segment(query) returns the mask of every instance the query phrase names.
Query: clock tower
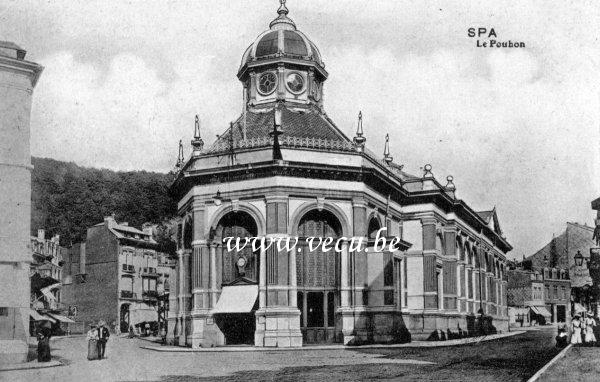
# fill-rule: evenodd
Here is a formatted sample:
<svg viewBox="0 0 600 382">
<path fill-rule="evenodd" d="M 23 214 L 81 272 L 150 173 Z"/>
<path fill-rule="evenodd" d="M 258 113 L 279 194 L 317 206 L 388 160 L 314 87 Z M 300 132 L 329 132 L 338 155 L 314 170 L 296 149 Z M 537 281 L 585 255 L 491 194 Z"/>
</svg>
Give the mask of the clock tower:
<svg viewBox="0 0 600 382">
<path fill-rule="evenodd" d="M 245 51 L 238 73 L 238 78 L 243 83 L 246 103 L 246 108 L 254 110 L 268 108 L 272 108 L 276 102 L 285 101 L 289 108 L 305 108 L 311 105 L 315 105 L 322 109 L 323 90 L 322 85 L 327 78 L 328 74 L 325 70 L 318 48 L 307 36 L 298 30 L 293 20 L 288 17 L 289 12 L 285 4 L 285 0 L 280 0 L 280 6 L 277 12 L 278 16 L 270 23 L 269 29 L 260 34 L 257 38 Z"/>
</svg>

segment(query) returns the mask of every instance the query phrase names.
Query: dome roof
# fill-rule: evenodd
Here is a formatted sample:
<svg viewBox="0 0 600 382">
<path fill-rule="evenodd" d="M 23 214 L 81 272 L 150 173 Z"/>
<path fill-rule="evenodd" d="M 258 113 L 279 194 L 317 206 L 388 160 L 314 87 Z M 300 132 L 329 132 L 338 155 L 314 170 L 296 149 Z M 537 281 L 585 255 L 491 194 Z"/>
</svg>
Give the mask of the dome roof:
<svg viewBox="0 0 600 382">
<path fill-rule="evenodd" d="M 315 63 L 324 68 L 320 53 L 314 43 L 308 39 L 306 35 L 296 29 L 296 24 L 287 15 L 288 11 L 285 5 L 285 1 L 281 1 L 281 5 L 278 11 L 278 17 L 273 20 L 270 24 L 270 29 L 260 34 L 256 40 L 246 49 L 241 62 L 240 70 L 247 64 L 251 62 L 273 58 L 286 57 L 299 60 L 309 61 Z"/>
</svg>

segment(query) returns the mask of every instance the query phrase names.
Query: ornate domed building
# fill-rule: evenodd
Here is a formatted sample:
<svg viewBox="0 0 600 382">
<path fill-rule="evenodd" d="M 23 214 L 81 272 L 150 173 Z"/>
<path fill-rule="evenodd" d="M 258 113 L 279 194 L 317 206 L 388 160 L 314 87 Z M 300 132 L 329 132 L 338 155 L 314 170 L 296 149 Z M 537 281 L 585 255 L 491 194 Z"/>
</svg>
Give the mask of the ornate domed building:
<svg viewBox="0 0 600 382">
<path fill-rule="evenodd" d="M 321 343 L 342 343 L 346 344 L 403 342 L 437 335 L 474 333 L 481 313 L 492 318 L 496 330 L 507 330 L 505 254 L 512 249 L 502 234 L 495 211 L 476 212 L 457 197 L 452 177 L 442 186 L 427 165 L 422 176 L 409 175 L 391 158 L 388 138 L 382 158 L 367 149 L 360 113 L 355 137 L 349 139 L 324 112 L 323 87 L 328 75 L 318 48 L 288 16 L 285 0 L 281 0 L 278 15 L 245 51 L 237 75 L 244 88 L 244 113 L 210 146 L 204 147 L 197 118 L 190 158 L 184 158 L 182 142 L 171 192 L 178 199 L 179 226 L 177 280 L 171 288 L 167 342 L 184 346 L 203 347 L 237 344 L 284 347 Z M 239 250 L 227 246 L 225 238 L 257 237 L 299 239 L 295 248 L 246 246 Z M 310 237 L 331 238 L 338 246 L 311 248 Z M 376 248 L 377 231 L 396 241 L 394 248 Z M 366 245 L 359 248 L 351 244 L 361 238 Z"/>
</svg>

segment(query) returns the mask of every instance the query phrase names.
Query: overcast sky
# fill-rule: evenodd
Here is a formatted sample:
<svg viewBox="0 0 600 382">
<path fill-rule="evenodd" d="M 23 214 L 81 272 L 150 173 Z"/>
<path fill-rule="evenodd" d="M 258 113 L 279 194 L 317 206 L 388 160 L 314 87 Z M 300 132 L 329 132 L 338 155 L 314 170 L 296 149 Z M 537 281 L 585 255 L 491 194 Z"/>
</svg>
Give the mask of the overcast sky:
<svg viewBox="0 0 600 382">
<path fill-rule="evenodd" d="M 288 0 L 289 16 L 319 47 L 330 75 L 325 87 L 325 107 L 328 114 L 346 134 L 353 137 L 357 111 L 362 110 L 368 147 L 382 153 L 385 133 L 390 133 L 392 155 L 408 171 L 420 175 L 423 164 L 432 163 L 434 175 L 443 182 L 448 174 L 454 175 L 458 195 L 477 210 L 497 208 L 502 228 L 515 249 L 511 255 L 531 254 L 564 229 L 566 220 L 594 224 L 590 201 L 600 195 L 600 111 L 599 90 L 600 55 L 599 42 L 600 8 L 595 1 L 511 1 L 461 1 L 445 2 Z M 35 91 L 32 115 L 32 154 L 97 167 L 167 171 L 175 164 L 178 139 L 190 144 L 195 113 L 201 116 L 204 140 L 210 143 L 238 116 L 242 107 L 242 89 L 235 75 L 243 52 L 276 15 L 277 0 L 229 1 L 44 1 L 4 0 L 0 5 L 0 39 L 14 41 L 28 51 L 28 58 L 46 67 Z M 468 27 L 493 27 L 498 40 L 524 41 L 526 49 L 489 49 L 475 47 L 477 39 L 466 36 Z"/>
</svg>

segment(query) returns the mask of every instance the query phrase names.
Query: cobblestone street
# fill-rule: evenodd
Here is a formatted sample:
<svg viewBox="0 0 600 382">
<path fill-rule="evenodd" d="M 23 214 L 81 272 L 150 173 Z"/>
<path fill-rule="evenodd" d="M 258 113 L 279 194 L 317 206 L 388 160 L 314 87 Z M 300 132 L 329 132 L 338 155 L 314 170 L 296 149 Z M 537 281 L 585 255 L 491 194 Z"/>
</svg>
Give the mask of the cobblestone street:
<svg viewBox="0 0 600 382">
<path fill-rule="evenodd" d="M 554 328 L 547 328 L 502 339 L 461 346 L 433 348 L 390 348 L 368 349 L 253 352 L 158 352 L 139 348 L 149 342 L 137 339 L 111 338 L 107 348 L 107 360 L 87 361 L 85 339 L 81 336 L 52 341 L 53 359 L 60 360 L 65 366 L 43 369 L 2 372 L 0 380 L 11 381 L 118 381 L 140 380 L 161 381 L 222 381 L 253 380 L 302 381 L 306 380 L 323 381 L 384 379 L 420 380 L 503 381 L 516 381 L 525 380 L 532 375 L 557 353 L 553 343 Z"/>
</svg>

